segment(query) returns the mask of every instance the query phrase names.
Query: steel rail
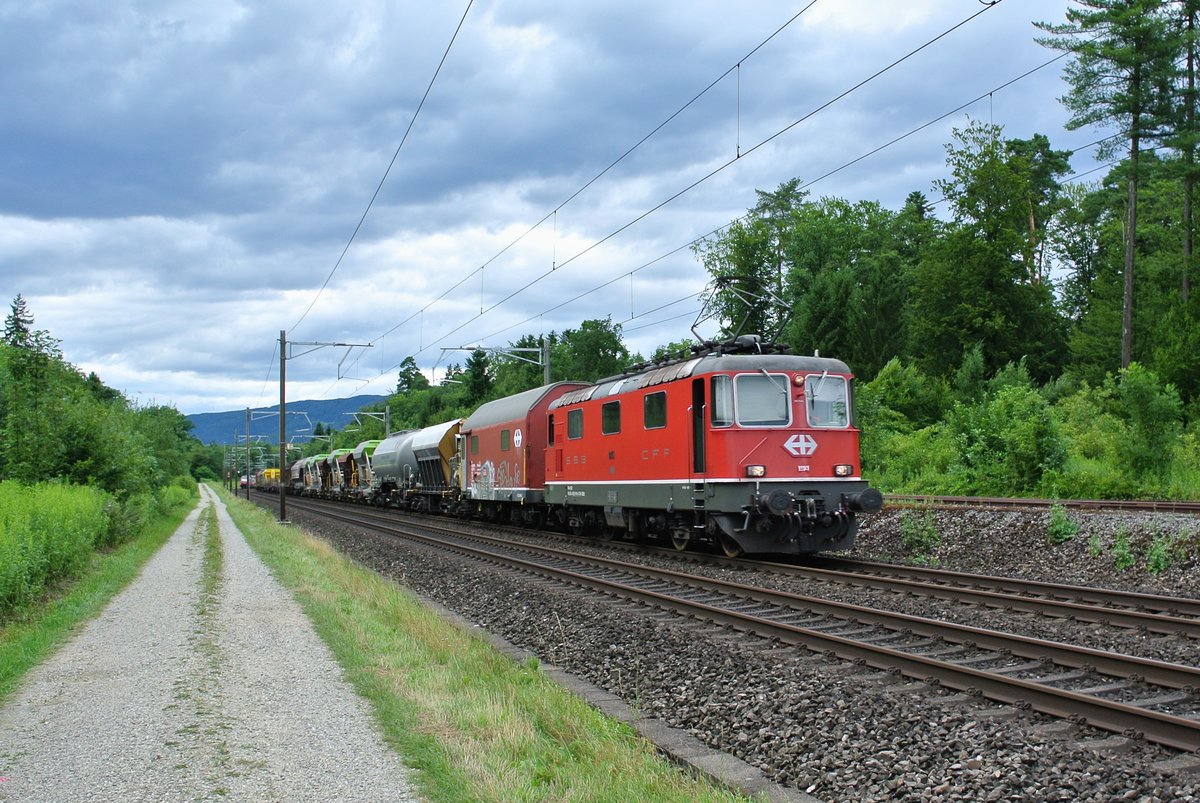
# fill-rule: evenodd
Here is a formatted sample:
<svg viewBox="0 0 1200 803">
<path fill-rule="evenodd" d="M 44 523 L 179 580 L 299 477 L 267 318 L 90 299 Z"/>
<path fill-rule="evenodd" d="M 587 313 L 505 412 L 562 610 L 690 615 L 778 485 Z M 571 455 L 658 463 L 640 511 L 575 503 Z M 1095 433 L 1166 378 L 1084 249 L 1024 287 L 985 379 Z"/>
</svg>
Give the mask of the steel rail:
<svg viewBox="0 0 1200 803">
<path fill-rule="evenodd" d="M 575 563 L 586 561 L 606 569 L 696 589 L 743 596 L 794 609 L 796 605 L 855 623 L 870 622 L 886 629 L 932 636 L 956 643 L 1004 651 L 1036 660 L 1049 659 L 1059 664 L 1191 691 L 1200 686 L 1200 669 L 969 627 L 709 579 L 532 545 L 513 545 L 488 536 L 458 533 L 422 522 L 417 528 L 482 542 L 493 548 L 448 542 L 436 536 L 414 532 L 412 523 L 374 523 L 325 509 L 313 508 L 330 518 L 417 540 L 475 558 L 501 563 L 554 579 L 566 580 L 593 590 L 678 611 L 737 629 L 824 651 L 883 670 L 892 670 L 917 679 L 935 680 L 945 686 L 1011 705 L 1027 706 L 1044 713 L 1120 733 L 1136 733 L 1153 742 L 1188 751 L 1200 751 L 1200 721 L 1122 703 L 860 641 L 650 589 L 496 552 L 495 547 L 513 548 Z"/>
</svg>

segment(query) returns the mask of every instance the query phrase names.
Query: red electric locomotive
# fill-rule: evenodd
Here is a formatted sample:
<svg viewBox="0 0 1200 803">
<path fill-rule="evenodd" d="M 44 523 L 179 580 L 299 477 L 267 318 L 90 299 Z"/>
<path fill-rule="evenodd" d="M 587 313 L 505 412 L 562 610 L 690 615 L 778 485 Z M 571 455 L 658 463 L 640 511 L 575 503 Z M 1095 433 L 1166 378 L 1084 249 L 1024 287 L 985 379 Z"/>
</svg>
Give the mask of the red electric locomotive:
<svg viewBox="0 0 1200 803">
<path fill-rule="evenodd" d="M 851 548 L 857 528 L 856 513 L 879 511 L 883 496 L 861 479 L 857 430 L 852 419 L 852 376 L 843 361 L 768 352 L 757 336 L 744 336 L 688 359 L 609 379 L 562 395 L 550 405 L 544 498 L 558 517 L 576 531 L 603 534 L 615 531 L 631 537 L 668 536 L 678 550 L 697 542 L 715 542 L 730 556 L 746 553 L 807 553 Z"/>
</svg>

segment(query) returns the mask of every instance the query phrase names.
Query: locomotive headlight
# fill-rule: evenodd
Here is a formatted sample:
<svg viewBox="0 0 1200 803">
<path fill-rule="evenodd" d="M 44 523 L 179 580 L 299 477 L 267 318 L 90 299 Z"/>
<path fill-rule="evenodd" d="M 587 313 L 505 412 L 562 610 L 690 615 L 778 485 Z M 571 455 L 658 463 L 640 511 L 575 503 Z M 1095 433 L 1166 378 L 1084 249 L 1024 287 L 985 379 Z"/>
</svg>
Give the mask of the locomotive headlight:
<svg viewBox="0 0 1200 803">
<path fill-rule="evenodd" d="M 766 476 L 766 469 L 764 465 L 748 465 L 746 468 L 746 476 L 749 478 L 761 478 Z"/>
<path fill-rule="evenodd" d="M 848 477 L 853 475 L 853 465 L 840 464 L 842 465 L 835 465 L 834 470 L 835 476 L 840 477 Z"/>
</svg>

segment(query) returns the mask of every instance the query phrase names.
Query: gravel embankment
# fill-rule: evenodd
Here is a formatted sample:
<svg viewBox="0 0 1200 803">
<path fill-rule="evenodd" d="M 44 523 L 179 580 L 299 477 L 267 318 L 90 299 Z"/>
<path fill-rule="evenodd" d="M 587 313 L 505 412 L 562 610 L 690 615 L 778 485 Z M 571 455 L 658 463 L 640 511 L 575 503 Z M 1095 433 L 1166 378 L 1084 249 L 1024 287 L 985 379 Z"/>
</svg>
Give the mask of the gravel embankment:
<svg viewBox="0 0 1200 803">
<path fill-rule="evenodd" d="M 589 601 L 544 581 L 514 579 L 473 563 L 407 546 L 397 540 L 313 523 L 315 528 L 347 553 L 552 663 L 623 697 L 630 704 L 762 769 L 771 778 L 829 800 L 956 800 L 1185 801 L 1200 796 L 1200 775 L 1170 770 L 1166 763 L 1179 757 L 1169 750 L 949 693 L 797 650 L 777 649 L 707 627 Z M 1080 533 L 1065 545 L 1046 545 L 1046 513 L 935 513 L 943 541 L 933 556 L 945 566 L 996 574 L 1008 573 L 1079 583 L 1098 583 L 1181 594 L 1196 588 L 1199 521 L 1087 514 Z M 1166 532 L 1179 533 L 1192 555 L 1154 576 L 1140 566 L 1120 573 L 1111 567 L 1110 542 L 1126 527 L 1135 545 Z M 902 554 L 899 513 L 884 513 L 863 529 L 860 556 L 894 560 Z M 1095 532 L 1102 554 L 1092 558 L 1087 548 Z"/>
<path fill-rule="evenodd" d="M 342 678 L 340 669 L 295 602 L 253 554 L 213 494 L 205 488 L 202 506 L 218 504 L 224 562 L 215 594 L 204 590 L 204 528 L 195 510 L 134 583 L 53 658 L 33 672 L 0 713 L 0 801 L 189 801 L 206 800 L 345 801 L 412 800 L 405 767 L 381 740 L 364 703 Z"/>
</svg>

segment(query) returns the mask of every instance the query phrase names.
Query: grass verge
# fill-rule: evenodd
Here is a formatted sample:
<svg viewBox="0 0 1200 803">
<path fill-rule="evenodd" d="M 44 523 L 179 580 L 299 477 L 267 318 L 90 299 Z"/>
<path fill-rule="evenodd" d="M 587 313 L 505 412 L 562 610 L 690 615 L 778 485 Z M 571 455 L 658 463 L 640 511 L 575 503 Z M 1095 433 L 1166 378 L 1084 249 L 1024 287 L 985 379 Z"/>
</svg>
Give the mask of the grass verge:
<svg viewBox="0 0 1200 803">
<path fill-rule="evenodd" d="M 609 719 L 549 680 L 533 663 L 516 664 L 491 647 L 441 619 L 400 586 L 344 558 L 326 542 L 274 522 L 269 513 L 222 494 L 236 524 L 279 581 L 292 592 L 360 695 L 371 703 L 386 739 L 417 773 L 414 780 L 424 798 L 434 801 L 632 801 L 730 801 L 747 799 L 690 776 L 662 758 L 629 727 Z"/>
<path fill-rule="evenodd" d="M 88 566 L 77 579 L 53 592 L 42 602 L 23 609 L 0 625 L 0 703 L 4 702 L 28 671 L 46 659 L 84 623 L 94 618 L 106 607 L 110 600 L 138 576 L 143 566 L 171 536 L 190 512 L 196 501 L 194 497 L 190 504 L 181 506 L 146 525 L 142 533 L 112 549 L 93 553 Z"/>
</svg>

